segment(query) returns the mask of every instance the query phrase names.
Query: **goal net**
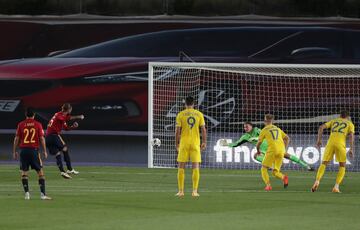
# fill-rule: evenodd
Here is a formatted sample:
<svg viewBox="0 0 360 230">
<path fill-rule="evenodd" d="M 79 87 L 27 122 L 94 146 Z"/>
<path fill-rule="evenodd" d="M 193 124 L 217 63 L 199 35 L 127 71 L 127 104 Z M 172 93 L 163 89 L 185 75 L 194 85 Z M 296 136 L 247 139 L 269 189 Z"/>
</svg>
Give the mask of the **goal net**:
<svg viewBox="0 0 360 230">
<path fill-rule="evenodd" d="M 184 98 L 189 95 L 196 98 L 196 109 L 200 110 L 204 115 L 208 132 L 207 148 L 202 154 L 202 167 L 209 168 L 240 169 L 258 169 L 261 165 L 252 157 L 256 151 L 254 145 L 246 144 L 233 148 L 225 146 L 221 140 L 225 139 L 229 143 L 236 141 L 244 134 L 243 125 L 245 121 L 249 121 L 259 128 L 263 128 L 263 121 L 265 113 L 272 113 L 275 117 L 275 124 L 285 131 L 291 139 L 287 152 L 296 156 L 311 166 L 317 168 L 321 161 L 329 132 L 325 132 L 323 136 L 323 145 L 320 150 L 315 147 L 318 127 L 323 123 L 339 116 L 339 112 L 344 109 L 349 110 L 356 128 L 359 122 L 360 102 L 360 66 L 352 65 L 312 65 L 264 64 L 227 64 L 205 63 L 149 63 L 149 132 L 148 155 L 148 167 L 176 167 L 175 130 L 175 120 L 177 113 L 184 109 Z M 360 149 L 355 142 L 355 159 L 348 158 L 347 167 L 350 171 L 360 171 Z M 283 169 L 301 169 L 299 165 L 284 158 Z M 162 141 L 160 147 L 151 146 L 151 142 L 154 138 L 158 138 Z M 331 170 L 338 168 L 337 162 L 333 161 L 327 168 Z"/>
</svg>

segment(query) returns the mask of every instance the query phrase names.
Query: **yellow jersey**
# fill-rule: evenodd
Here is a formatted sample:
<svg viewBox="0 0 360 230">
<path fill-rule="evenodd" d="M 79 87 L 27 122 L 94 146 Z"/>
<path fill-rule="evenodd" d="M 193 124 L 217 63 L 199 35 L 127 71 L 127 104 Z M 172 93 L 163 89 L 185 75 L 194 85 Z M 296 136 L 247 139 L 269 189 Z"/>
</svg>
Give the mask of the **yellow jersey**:
<svg viewBox="0 0 360 230">
<path fill-rule="evenodd" d="M 200 146 L 200 133 L 199 128 L 205 125 L 204 117 L 202 113 L 199 111 L 195 109 L 186 109 L 180 112 L 179 112 L 176 118 L 176 127 L 181 127 L 181 129 L 180 146 L 189 145 L 195 145 Z"/>
<path fill-rule="evenodd" d="M 326 128 L 330 129 L 330 136 L 328 142 L 328 144 L 332 144 L 342 146 L 346 146 L 346 138 L 349 133 L 354 133 L 355 129 L 354 125 L 350 120 L 342 118 L 337 118 L 325 123 Z"/>
<path fill-rule="evenodd" d="M 261 131 L 259 137 L 259 142 L 262 142 L 265 138 L 268 144 L 268 148 L 266 153 L 283 154 L 285 154 L 285 145 L 283 139 L 286 135 L 281 129 L 274 125 L 266 125 Z"/>
</svg>

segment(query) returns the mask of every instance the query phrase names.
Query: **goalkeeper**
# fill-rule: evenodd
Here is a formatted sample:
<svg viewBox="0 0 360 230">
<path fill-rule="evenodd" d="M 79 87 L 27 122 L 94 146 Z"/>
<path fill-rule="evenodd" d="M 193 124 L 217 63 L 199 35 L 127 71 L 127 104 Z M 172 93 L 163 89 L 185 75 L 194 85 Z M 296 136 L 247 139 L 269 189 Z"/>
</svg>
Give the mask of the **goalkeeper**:
<svg viewBox="0 0 360 230">
<path fill-rule="evenodd" d="M 257 144 L 259 135 L 261 131 L 261 129 L 257 127 L 254 127 L 252 123 L 250 122 L 245 122 L 244 125 L 244 130 L 246 133 L 241 136 L 236 142 L 227 144 L 228 147 L 232 147 L 233 148 L 241 145 L 245 143 L 250 143 L 254 145 L 256 145 Z M 297 157 L 288 153 L 285 153 L 284 158 L 288 159 L 306 169 L 310 171 L 314 171 L 313 167 L 309 166 L 308 164 Z M 256 156 L 255 158 L 260 164 L 263 160 L 268 147 L 267 140 L 263 141 L 260 147 L 260 149 L 261 155 Z"/>
</svg>

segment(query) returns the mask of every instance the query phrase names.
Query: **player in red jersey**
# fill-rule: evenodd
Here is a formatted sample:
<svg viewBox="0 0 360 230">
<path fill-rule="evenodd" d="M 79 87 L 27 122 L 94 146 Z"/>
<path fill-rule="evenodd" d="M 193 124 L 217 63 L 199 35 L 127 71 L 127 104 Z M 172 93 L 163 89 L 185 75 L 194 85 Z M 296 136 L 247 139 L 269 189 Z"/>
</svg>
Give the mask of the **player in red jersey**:
<svg viewBox="0 0 360 230">
<path fill-rule="evenodd" d="M 21 171 L 22 183 L 25 193 L 25 198 L 27 201 L 30 197 L 28 182 L 28 177 L 29 165 L 32 169 L 36 170 L 39 178 L 39 183 L 41 194 L 41 200 L 51 200 L 51 197 L 46 196 L 45 189 L 45 178 L 42 166 L 40 155 L 38 152 L 40 143 L 42 148 L 44 151 L 44 158 L 47 159 L 47 154 L 45 141 L 43 128 L 41 124 L 34 119 L 35 114 L 31 108 L 27 108 L 25 113 L 26 119 L 18 124 L 16 134 L 13 145 L 13 158 L 18 159 L 19 155 L 17 151 L 17 147 L 20 146 L 20 167 Z"/>
<path fill-rule="evenodd" d="M 71 165 L 71 160 L 69 155 L 68 148 L 64 141 L 60 135 L 62 130 L 67 130 L 76 129 L 79 123 L 75 122 L 70 126 L 66 123 L 71 120 L 80 119 L 84 119 L 84 115 L 73 116 L 71 115 L 72 107 L 69 103 L 65 103 L 62 107 L 61 111 L 56 113 L 49 122 L 46 133 L 46 144 L 49 151 L 50 155 L 55 155 L 57 164 L 62 176 L 67 179 L 73 178 L 68 174 L 72 174 L 77 175 L 79 172 L 73 169 Z M 62 161 L 61 157 L 61 153 L 63 153 L 64 160 L 66 164 L 68 170 L 65 172 Z"/>
</svg>

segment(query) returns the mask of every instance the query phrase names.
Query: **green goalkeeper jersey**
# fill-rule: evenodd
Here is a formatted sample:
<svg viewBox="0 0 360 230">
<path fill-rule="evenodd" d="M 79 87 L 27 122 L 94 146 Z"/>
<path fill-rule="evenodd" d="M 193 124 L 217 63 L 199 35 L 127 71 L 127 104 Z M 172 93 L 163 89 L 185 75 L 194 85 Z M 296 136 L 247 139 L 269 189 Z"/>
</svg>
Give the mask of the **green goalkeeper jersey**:
<svg viewBox="0 0 360 230">
<path fill-rule="evenodd" d="M 237 141 L 228 145 L 230 147 L 236 147 L 241 145 L 245 143 L 250 143 L 256 146 L 261 130 L 260 128 L 254 127 L 251 132 L 243 134 Z M 268 146 L 268 144 L 265 139 L 260 146 L 260 150 L 262 153 L 266 153 Z"/>
</svg>

